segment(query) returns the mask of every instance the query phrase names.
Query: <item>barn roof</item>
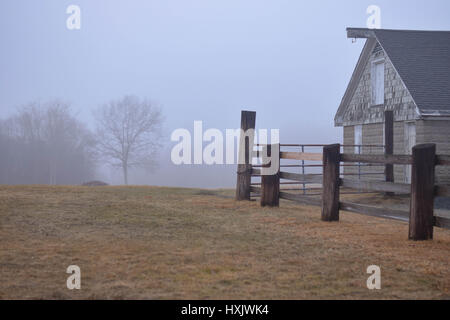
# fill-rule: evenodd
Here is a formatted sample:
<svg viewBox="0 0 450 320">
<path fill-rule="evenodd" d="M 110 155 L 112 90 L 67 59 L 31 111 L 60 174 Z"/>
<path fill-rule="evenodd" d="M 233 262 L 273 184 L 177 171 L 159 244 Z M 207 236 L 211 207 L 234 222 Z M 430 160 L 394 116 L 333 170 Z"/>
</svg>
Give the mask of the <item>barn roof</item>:
<svg viewBox="0 0 450 320">
<path fill-rule="evenodd" d="M 359 81 L 360 72 L 356 69 L 363 68 L 368 58 L 368 43 L 371 47 L 377 42 L 383 48 L 413 99 L 421 116 L 450 116 L 450 31 L 427 31 L 348 28 L 347 33 L 348 38 L 367 38 L 368 40 L 359 61 L 335 119 L 338 125 L 340 113 L 348 104 L 354 92 L 355 82 Z"/>
</svg>

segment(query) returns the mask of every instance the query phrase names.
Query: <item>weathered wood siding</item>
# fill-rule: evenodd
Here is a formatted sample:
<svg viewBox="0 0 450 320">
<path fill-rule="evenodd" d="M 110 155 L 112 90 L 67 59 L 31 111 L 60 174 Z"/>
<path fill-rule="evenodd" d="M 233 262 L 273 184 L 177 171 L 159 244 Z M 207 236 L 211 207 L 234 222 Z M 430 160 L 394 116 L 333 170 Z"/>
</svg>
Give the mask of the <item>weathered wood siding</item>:
<svg viewBox="0 0 450 320">
<path fill-rule="evenodd" d="M 416 106 L 412 98 L 392 64 L 390 60 L 380 47 L 376 46 L 366 66 L 362 76 L 349 105 L 345 111 L 343 118 L 343 125 L 347 126 L 359 124 L 378 123 L 383 122 L 385 109 L 394 111 L 394 121 L 413 120 L 417 118 Z M 385 70 L 384 75 L 385 79 L 384 96 L 384 105 L 375 106 L 371 105 L 371 93 L 372 89 L 371 82 L 371 73 L 372 63 L 379 60 L 384 60 Z"/>
<path fill-rule="evenodd" d="M 359 179 L 357 174 L 361 173 L 361 179 L 368 180 L 379 180 L 383 179 L 383 175 L 373 173 L 384 173 L 384 166 L 362 166 L 361 168 L 355 167 L 344 167 L 344 173 L 348 175 L 348 178 Z M 366 124 L 362 126 L 362 145 L 383 145 L 383 126 L 382 122 L 377 124 Z M 346 126 L 344 129 L 344 145 L 355 145 L 354 126 Z M 379 147 L 363 147 L 361 150 L 361 154 L 384 154 L 384 149 Z M 357 153 L 358 148 L 352 147 L 345 147 L 343 152 L 350 153 Z"/>
<path fill-rule="evenodd" d="M 345 126 L 343 129 L 343 144 L 346 145 L 353 145 L 355 141 L 354 140 L 354 126 Z M 354 148 L 352 147 L 344 147 L 344 153 L 354 153 Z"/>
<path fill-rule="evenodd" d="M 394 122 L 394 154 L 406 154 L 412 151 L 407 152 L 405 149 L 405 125 L 403 121 Z M 394 182 L 398 182 L 401 183 L 406 182 L 406 173 L 405 175 L 406 166 L 402 165 L 394 165 Z"/>
<path fill-rule="evenodd" d="M 436 143 L 436 154 L 450 155 L 450 120 L 416 120 L 416 144 L 431 143 Z M 363 144 L 382 144 L 383 136 L 383 124 L 369 124 L 363 126 L 362 132 L 363 134 Z M 394 122 L 394 154 L 410 154 L 411 150 L 406 150 L 405 139 L 405 121 Z M 450 166 L 437 166 L 435 171 L 437 184 L 450 184 Z M 394 165 L 394 178 L 396 182 L 406 182 L 406 171 L 409 167 L 402 165 Z M 354 126 L 346 126 L 344 129 L 344 145 L 354 145 Z M 374 154 L 382 152 L 380 148 L 363 148 L 362 153 L 367 154 Z M 384 168 L 378 167 L 371 167 L 367 168 L 362 168 L 360 172 L 382 172 Z M 358 169 L 355 167 L 346 167 L 343 173 L 357 173 Z M 364 176 L 363 179 L 368 180 L 374 180 L 381 179 L 382 176 L 377 175 L 375 176 Z M 346 147 L 343 152 L 352 153 L 355 151 L 353 147 Z"/>
<path fill-rule="evenodd" d="M 416 140 L 417 144 L 422 143 L 436 143 L 436 154 L 443 154 L 450 155 L 450 121 L 446 120 L 420 120 L 416 122 Z M 436 183 L 439 184 L 450 184 L 450 166 L 437 166 L 435 171 Z"/>
<path fill-rule="evenodd" d="M 378 123 L 376 124 L 366 124 L 362 126 L 362 141 L 363 145 L 383 145 L 383 139 L 384 123 Z M 394 122 L 394 154 L 405 154 L 404 131 L 404 122 Z M 344 145 L 354 145 L 355 142 L 354 137 L 354 126 L 344 126 Z M 398 182 L 405 182 L 405 166 L 401 165 L 394 165 L 394 179 Z M 360 173 L 384 173 L 384 166 L 374 166 L 372 167 L 362 167 Z M 361 150 L 363 154 L 380 154 L 384 153 L 384 148 L 374 147 L 365 147 Z M 364 175 L 360 177 L 365 180 L 384 180 L 384 175 L 374 175 Z M 358 167 L 344 167 L 344 174 L 355 174 L 359 172 Z M 344 153 L 355 153 L 355 147 L 344 147 Z M 350 179 L 352 177 L 357 178 L 357 176 L 349 176 Z"/>
</svg>

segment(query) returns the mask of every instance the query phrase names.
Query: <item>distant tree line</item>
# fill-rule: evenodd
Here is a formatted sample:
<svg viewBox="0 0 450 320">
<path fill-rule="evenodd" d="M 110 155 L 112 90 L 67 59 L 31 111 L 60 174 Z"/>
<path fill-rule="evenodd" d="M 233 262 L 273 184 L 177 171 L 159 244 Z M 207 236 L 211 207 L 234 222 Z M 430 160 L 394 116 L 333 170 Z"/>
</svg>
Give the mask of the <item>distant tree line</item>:
<svg viewBox="0 0 450 320">
<path fill-rule="evenodd" d="M 13 115 L 6 119 L 0 119 L 0 184 L 80 184 L 95 178 L 98 165 L 103 162 L 112 164 L 121 168 L 124 176 L 124 183 L 128 184 L 128 169 L 134 166 L 150 166 L 159 146 L 154 138 L 158 136 L 162 118 L 160 109 L 154 107 L 145 100 L 141 101 L 137 97 L 127 96 L 100 107 L 95 113 L 96 130 L 93 132 L 75 116 L 68 104 L 58 100 L 51 101 L 44 103 L 30 103 L 17 109 Z"/>
<path fill-rule="evenodd" d="M 0 148 L 2 156 L 0 158 L 0 181 L 4 184 L 80 184 L 93 176 L 95 171 L 94 147 L 95 143 L 93 135 L 71 112 L 68 105 L 59 101 L 53 101 L 44 104 L 32 103 L 18 109 L 16 114 L 5 120 L 1 120 L 0 133 Z"/>
</svg>

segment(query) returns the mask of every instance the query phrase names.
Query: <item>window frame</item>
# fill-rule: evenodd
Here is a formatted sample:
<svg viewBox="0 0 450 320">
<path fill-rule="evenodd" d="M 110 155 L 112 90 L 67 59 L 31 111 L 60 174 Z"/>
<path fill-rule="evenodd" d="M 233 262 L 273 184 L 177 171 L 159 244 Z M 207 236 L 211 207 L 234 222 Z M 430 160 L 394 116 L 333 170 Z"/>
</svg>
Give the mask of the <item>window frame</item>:
<svg viewBox="0 0 450 320">
<path fill-rule="evenodd" d="M 357 154 L 362 154 L 362 150 L 361 148 L 363 137 L 363 125 L 361 124 L 357 124 L 359 125 L 354 125 L 354 153 Z M 359 143 L 357 143 L 357 136 L 361 137 Z"/>
<path fill-rule="evenodd" d="M 370 106 L 383 106 L 384 104 L 385 90 L 385 60 L 384 58 L 380 58 L 375 60 L 371 62 L 371 86 L 370 95 L 371 93 L 370 100 Z M 383 88 L 382 92 L 383 94 L 381 103 L 377 103 L 376 96 L 377 91 L 378 91 L 376 86 L 377 82 L 376 71 L 376 66 L 378 65 L 383 65 Z"/>
</svg>

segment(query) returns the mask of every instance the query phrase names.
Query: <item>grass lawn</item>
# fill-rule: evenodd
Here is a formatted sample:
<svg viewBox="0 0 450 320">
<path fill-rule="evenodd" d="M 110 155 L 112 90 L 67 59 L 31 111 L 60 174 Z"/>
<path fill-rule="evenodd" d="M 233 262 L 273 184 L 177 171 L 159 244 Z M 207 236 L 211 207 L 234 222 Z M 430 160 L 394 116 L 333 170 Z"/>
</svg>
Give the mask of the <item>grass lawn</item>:
<svg viewBox="0 0 450 320">
<path fill-rule="evenodd" d="M 341 212 L 341 222 L 333 223 L 320 221 L 320 208 L 299 205 L 286 201 L 281 202 L 280 208 L 261 208 L 257 202 L 235 202 L 231 190 L 208 190 L 150 187 L 68 187 L 44 186 L 0 186 L 0 299 L 24 298 L 53 299 L 255 299 L 342 299 L 417 298 L 450 299 L 450 231 L 436 228 L 434 241 L 414 242 L 407 240 L 407 223 Z M 81 268 L 81 290 L 67 290 L 66 285 L 66 268 L 73 263 Z M 382 290 L 368 290 L 366 268 L 373 264 L 381 266 Z"/>
</svg>

